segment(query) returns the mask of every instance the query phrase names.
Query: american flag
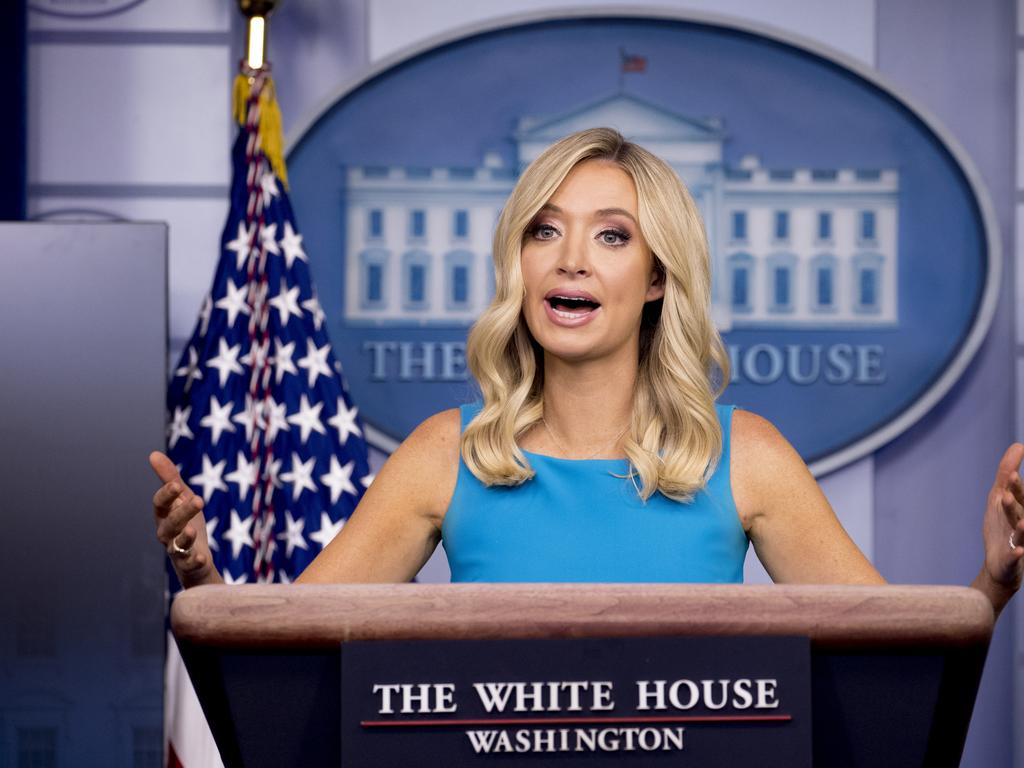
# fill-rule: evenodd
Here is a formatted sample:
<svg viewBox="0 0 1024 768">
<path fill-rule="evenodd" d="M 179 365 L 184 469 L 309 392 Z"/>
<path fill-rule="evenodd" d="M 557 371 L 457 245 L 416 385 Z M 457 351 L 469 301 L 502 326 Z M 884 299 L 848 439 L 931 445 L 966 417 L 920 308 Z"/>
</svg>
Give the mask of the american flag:
<svg viewBox="0 0 1024 768">
<path fill-rule="evenodd" d="M 620 49 L 621 73 L 642 73 L 646 71 L 647 61 L 647 57 L 634 54 L 628 54 L 624 49 Z"/>
<path fill-rule="evenodd" d="M 308 259 L 288 198 L 281 148 L 280 121 L 269 75 L 265 70 L 248 70 L 244 65 L 236 89 L 236 115 L 241 125 L 234 147 L 230 208 L 211 294 L 206 297 L 195 329 L 169 384 L 167 453 L 178 466 L 182 477 L 204 499 L 208 536 L 215 565 L 227 583 L 290 581 L 337 535 L 372 479 L 362 427 L 329 342 L 324 317 L 310 273 Z M 168 660 L 168 705 L 169 763 L 175 765 L 209 764 L 203 757 L 187 761 L 183 753 L 203 751 L 181 742 L 196 738 L 174 718 L 193 718 L 182 701 L 195 695 L 178 691 L 183 675 L 173 647 Z"/>
<path fill-rule="evenodd" d="M 334 536 L 354 509 L 370 479 L 367 451 L 356 407 L 351 402 L 329 342 L 324 318 L 282 176 L 264 151 L 263 110 L 272 109 L 272 83 L 264 71 L 252 71 L 244 121 L 234 147 L 230 213 L 222 236 L 221 253 L 210 295 L 205 299 L 196 328 L 175 370 L 168 392 L 168 449 L 184 480 L 204 498 L 208 533 L 215 563 L 228 583 L 293 580 Z"/>
</svg>

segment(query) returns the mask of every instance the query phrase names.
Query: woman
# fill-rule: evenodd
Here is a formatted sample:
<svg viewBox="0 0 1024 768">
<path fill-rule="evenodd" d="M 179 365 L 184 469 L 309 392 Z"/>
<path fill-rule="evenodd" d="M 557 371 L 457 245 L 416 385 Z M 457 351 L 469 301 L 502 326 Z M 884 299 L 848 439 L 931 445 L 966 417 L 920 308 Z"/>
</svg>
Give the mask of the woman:
<svg viewBox="0 0 1024 768">
<path fill-rule="evenodd" d="M 608 128 L 579 132 L 553 145 L 525 171 L 502 213 L 495 236 L 496 298 L 470 333 L 467 359 L 483 394 L 483 404 L 441 412 L 422 423 L 389 459 L 347 525 L 298 580 L 306 582 L 383 582 L 411 580 L 443 537 L 455 581 L 740 581 L 748 537 L 774 581 L 879 585 L 884 580 L 845 533 L 798 454 L 769 422 L 751 413 L 714 405 L 729 364 L 710 316 L 710 269 L 703 227 L 693 202 L 669 166 Z M 1000 464 L 984 515 L 985 562 L 974 584 L 989 597 L 997 613 L 1020 586 L 1024 560 L 1024 498 L 1019 472 L 1024 445 L 1010 446 Z M 220 581 L 206 544 L 201 500 L 192 494 L 162 453 L 150 458 L 164 485 L 154 497 L 158 539 L 167 547 L 184 586 Z"/>
</svg>

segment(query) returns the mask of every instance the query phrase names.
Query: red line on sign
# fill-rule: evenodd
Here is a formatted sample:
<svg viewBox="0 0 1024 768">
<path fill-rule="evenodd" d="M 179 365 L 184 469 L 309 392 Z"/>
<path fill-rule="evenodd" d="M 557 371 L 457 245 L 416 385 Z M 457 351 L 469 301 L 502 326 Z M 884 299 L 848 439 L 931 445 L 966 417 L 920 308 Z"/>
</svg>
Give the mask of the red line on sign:
<svg viewBox="0 0 1024 768">
<path fill-rule="evenodd" d="M 578 724 L 631 723 L 684 723 L 747 722 L 784 722 L 792 720 L 792 716 L 787 714 L 777 715 L 727 715 L 715 716 L 709 715 L 642 717 L 574 717 L 532 718 L 419 720 L 380 721 L 376 720 L 364 720 L 359 723 L 364 728 L 382 727 L 419 727 L 509 725 L 555 725 Z"/>
</svg>

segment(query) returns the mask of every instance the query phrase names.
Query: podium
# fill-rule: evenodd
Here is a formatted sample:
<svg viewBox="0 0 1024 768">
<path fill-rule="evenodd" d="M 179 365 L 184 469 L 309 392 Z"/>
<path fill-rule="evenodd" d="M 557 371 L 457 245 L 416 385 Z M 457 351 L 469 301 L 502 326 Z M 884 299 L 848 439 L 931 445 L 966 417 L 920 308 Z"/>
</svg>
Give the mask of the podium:
<svg viewBox="0 0 1024 768">
<path fill-rule="evenodd" d="M 663 584 L 492 584 L 404 585 L 279 585 L 203 586 L 178 595 L 171 609 L 171 625 L 226 766 L 339 766 L 341 758 L 341 648 L 344 643 L 367 641 L 630 638 L 809 637 L 813 766 L 958 766 L 993 627 L 992 608 L 984 596 L 970 588 L 923 586 L 685 585 Z M 412 755 L 408 765 L 431 765 Z"/>
</svg>

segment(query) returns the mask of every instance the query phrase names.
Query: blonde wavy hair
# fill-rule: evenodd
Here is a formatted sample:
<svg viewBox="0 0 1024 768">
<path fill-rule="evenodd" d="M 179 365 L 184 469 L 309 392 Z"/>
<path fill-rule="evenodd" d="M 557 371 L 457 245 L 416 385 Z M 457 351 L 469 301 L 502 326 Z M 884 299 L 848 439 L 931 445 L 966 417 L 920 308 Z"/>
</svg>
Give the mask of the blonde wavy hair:
<svg viewBox="0 0 1024 768">
<path fill-rule="evenodd" d="M 494 238 L 495 297 L 470 331 L 467 349 L 467 363 L 483 394 L 483 407 L 462 433 L 461 452 L 467 468 L 486 485 L 520 485 L 535 474 L 517 441 L 543 418 L 543 351 L 531 336 L 521 312 L 525 291 L 520 259 L 525 234 L 539 211 L 574 167 L 586 160 L 598 159 L 614 163 L 632 178 L 638 197 L 639 227 L 654 256 L 656 269 L 665 277 L 664 298 L 646 304 L 641 324 L 638 369 L 632 419 L 623 444 L 635 486 L 645 501 L 657 490 L 676 500 L 687 501 L 706 484 L 718 463 L 723 439 L 713 403 L 728 380 L 728 356 L 710 315 L 711 273 L 705 231 L 694 202 L 674 171 L 663 161 L 610 128 L 594 128 L 570 135 L 545 150 L 522 174 L 500 216 Z"/>
</svg>

